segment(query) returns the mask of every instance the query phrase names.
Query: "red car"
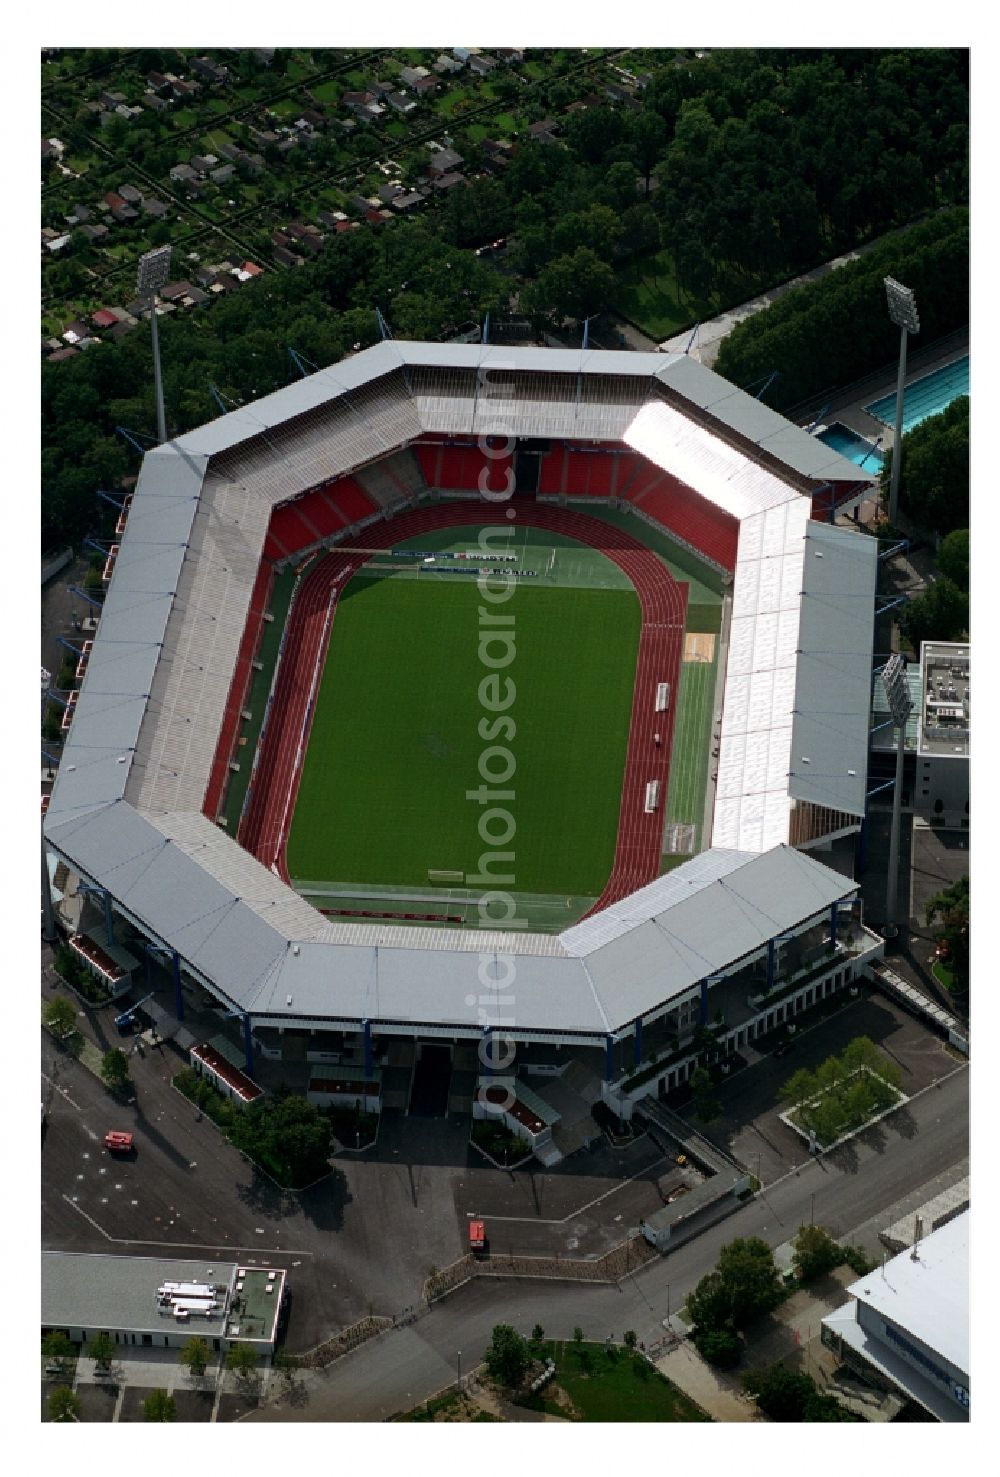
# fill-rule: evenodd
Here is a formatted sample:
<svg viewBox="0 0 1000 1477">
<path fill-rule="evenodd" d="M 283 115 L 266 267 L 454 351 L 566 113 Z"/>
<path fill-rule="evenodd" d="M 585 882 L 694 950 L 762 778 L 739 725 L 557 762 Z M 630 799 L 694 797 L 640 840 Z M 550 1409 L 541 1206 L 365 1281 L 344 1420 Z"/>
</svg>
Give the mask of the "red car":
<svg viewBox="0 0 1000 1477">
<path fill-rule="evenodd" d="M 112 1152 L 127 1153 L 133 1150 L 134 1135 L 130 1132 L 120 1131 L 109 1131 L 106 1135 L 104 1141 L 105 1148 Z"/>
<path fill-rule="evenodd" d="M 471 1220 L 469 1224 L 469 1246 L 471 1251 L 484 1251 L 486 1246 L 486 1238 L 485 1223 L 481 1220 Z"/>
</svg>

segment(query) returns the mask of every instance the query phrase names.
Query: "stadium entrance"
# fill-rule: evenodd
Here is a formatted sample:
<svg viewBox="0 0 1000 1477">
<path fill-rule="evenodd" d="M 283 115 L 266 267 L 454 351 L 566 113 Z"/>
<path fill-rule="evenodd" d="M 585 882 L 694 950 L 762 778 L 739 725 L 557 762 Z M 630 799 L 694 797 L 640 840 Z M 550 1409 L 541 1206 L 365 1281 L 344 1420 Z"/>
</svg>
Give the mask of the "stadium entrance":
<svg viewBox="0 0 1000 1477">
<path fill-rule="evenodd" d="M 525 438 L 518 441 L 515 456 L 515 495 L 532 496 L 537 495 L 542 456 L 549 452 L 551 444 L 548 440 L 535 438 Z"/>
<path fill-rule="evenodd" d="M 446 1044 L 422 1042 L 417 1044 L 417 1060 L 413 1077 L 409 1107 L 409 1113 L 414 1116 L 447 1117 L 449 1089 L 452 1073 L 452 1047 Z"/>
</svg>

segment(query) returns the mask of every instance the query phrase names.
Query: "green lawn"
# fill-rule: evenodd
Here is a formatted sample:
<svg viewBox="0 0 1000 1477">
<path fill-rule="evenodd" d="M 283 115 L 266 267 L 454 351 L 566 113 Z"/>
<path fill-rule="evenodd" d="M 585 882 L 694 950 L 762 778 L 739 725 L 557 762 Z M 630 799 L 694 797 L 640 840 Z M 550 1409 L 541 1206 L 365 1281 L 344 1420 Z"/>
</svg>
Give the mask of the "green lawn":
<svg viewBox="0 0 1000 1477">
<path fill-rule="evenodd" d="M 662 340 L 701 320 L 715 316 L 723 307 L 718 293 L 696 298 L 683 291 L 678 284 L 673 260 L 668 250 L 662 248 L 655 256 L 633 261 L 617 270 L 613 308 L 654 339 Z"/>
<path fill-rule="evenodd" d="M 503 673 L 515 682 L 514 736 L 498 726 L 483 739 L 476 731 L 480 721 L 499 724 L 482 706 L 478 686 L 491 673 L 478 656 L 480 595 L 474 583 L 458 577 L 356 577 L 339 604 L 321 684 L 288 849 L 288 866 L 294 879 L 426 887 L 428 868 L 477 874 L 482 852 L 514 849 L 515 891 L 597 895 L 613 863 L 640 622 L 639 600 L 632 591 L 517 586 L 513 597 L 496 611 L 514 616 L 515 656 Z M 502 787 L 516 791 L 506 804 L 517 825 L 513 841 L 479 838 L 480 805 L 465 795 L 483 783 L 477 767 L 486 748 L 509 744 L 517 771 Z M 496 772 L 502 772 L 503 754 L 492 756 Z M 500 658 L 499 643 L 486 654 Z"/>
<path fill-rule="evenodd" d="M 686 1396 L 649 1365 L 643 1357 L 613 1346 L 610 1353 L 603 1344 L 557 1342 L 546 1344 L 544 1354 L 556 1362 L 556 1381 L 571 1399 L 583 1422 L 706 1422 L 710 1418 Z M 565 1409 L 546 1397 L 544 1390 L 540 1397 L 528 1397 L 519 1403 L 565 1415 Z"/>
<path fill-rule="evenodd" d="M 695 826 L 694 854 L 702 850 L 702 826 L 704 814 L 718 654 L 712 662 L 684 662 L 681 666 L 671 761 L 667 814 L 669 822 L 691 823 Z"/>
</svg>

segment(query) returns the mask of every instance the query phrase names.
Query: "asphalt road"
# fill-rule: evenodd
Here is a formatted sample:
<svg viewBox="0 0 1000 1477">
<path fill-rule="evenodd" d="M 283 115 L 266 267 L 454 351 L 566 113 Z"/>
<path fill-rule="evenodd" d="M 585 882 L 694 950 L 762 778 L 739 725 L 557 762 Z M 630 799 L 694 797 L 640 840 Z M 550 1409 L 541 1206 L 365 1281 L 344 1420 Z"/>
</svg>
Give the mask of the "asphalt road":
<svg viewBox="0 0 1000 1477">
<path fill-rule="evenodd" d="M 477 1279 L 440 1302 L 422 1319 L 381 1336 L 324 1370 L 301 1377 L 297 1395 L 253 1412 L 247 1419 L 274 1421 L 380 1421 L 431 1396 L 454 1379 L 461 1349 L 466 1372 L 478 1363 L 495 1322 L 508 1321 L 526 1332 L 539 1321 L 551 1337 L 570 1337 L 576 1324 L 593 1340 L 633 1329 L 647 1345 L 660 1337 L 667 1310 L 677 1311 L 698 1280 L 715 1265 L 721 1245 L 735 1237 L 757 1235 L 774 1247 L 789 1239 L 809 1215 L 842 1239 L 929 1179 L 965 1159 L 968 1152 L 968 1069 L 964 1064 L 850 1144 L 787 1175 L 726 1220 L 616 1287 L 555 1283 Z"/>
</svg>

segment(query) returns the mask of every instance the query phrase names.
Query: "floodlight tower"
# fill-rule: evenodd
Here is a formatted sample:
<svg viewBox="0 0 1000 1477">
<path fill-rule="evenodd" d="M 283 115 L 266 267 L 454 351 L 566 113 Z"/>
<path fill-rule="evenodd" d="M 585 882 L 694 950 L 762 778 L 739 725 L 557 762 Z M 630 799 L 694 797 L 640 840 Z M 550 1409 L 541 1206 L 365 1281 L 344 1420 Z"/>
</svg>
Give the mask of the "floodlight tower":
<svg viewBox="0 0 1000 1477">
<path fill-rule="evenodd" d="M 148 252 L 139 258 L 137 280 L 137 294 L 140 299 L 148 299 L 149 303 L 153 357 L 158 440 L 162 445 L 167 439 L 158 334 L 158 322 L 156 310 L 156 296 L 169 279 L 172 246 L 164 245 Z"/>
<path fill-rule="evenodd" d="M 898 503 L 903 425 L 904 384 L 906 371 L 908 333 L 918 333 L 920 325 L 913 291 L 907 288 L 891 277 L 886 277 L 884 281 L 890 320 L 900 328 L 900 349 L 897 381 L 895 423 L 888 516 L 890 524 L 895 526 L 898 510 Z"/>
<path fill-rule="evenodd" d="M 896 729 L 897 740 L 896 765 L 886 896 L 886 917 L 884 931 L 888 939 L 899 933 L 896 918 L 897 908 L 899 848 L 906 724 L 913 706 L 906 671 L 905 657 L 898 653 L 892 655 L 882 669 L 882 678 L 891 717 Z"/>
</svg>

